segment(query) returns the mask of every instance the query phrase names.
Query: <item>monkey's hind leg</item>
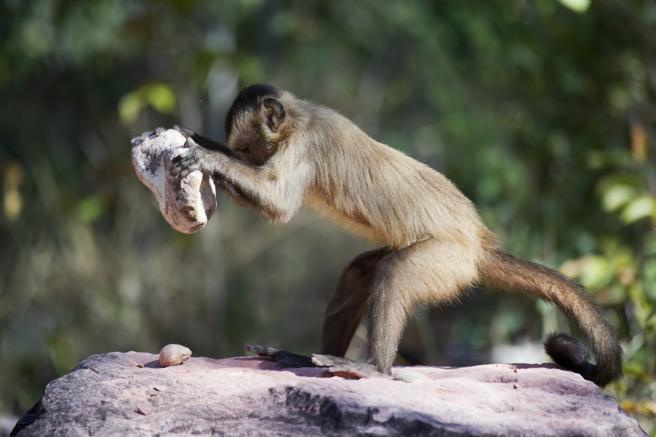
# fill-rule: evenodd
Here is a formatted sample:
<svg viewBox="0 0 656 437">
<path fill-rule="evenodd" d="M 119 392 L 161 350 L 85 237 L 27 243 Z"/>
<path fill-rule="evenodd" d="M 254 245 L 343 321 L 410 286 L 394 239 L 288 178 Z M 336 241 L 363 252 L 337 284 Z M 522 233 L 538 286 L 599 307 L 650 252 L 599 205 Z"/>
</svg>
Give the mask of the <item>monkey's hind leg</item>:
<svg viewBox="0 0 656 437">
<path fill-rule="evenodd" d="M 412 245 L 387 255 L 378 264 L 373 289 L 368 317 L 368 359 L 380 372 L 391 375 L 392 366 L 407 319 L 417 303 L 437 303 L 457 300 L 461 292 L 475 282 L 477 275 L 477 255 L 475 249 L 454 241 L 440 241 L 429 239 Z"/>
<path fill-rule="evenodd" d="M 389 251 L 385 248 L 365 252 L 359 255 L 350 262 L 342 273 L 335 293 L 326 310 L 322 334 L 322 341 L 321 354 L 344 357 L 357 327 L 364 315 L 370 300 L 376 265 L 381 258 Z"/>
</svg>

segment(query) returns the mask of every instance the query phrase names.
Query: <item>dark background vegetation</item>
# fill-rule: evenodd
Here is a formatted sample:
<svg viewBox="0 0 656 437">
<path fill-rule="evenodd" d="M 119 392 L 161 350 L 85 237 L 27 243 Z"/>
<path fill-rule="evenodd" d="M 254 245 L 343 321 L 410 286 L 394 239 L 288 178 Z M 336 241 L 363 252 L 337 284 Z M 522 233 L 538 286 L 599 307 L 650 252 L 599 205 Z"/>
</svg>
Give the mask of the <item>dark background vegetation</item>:
<svg viewBox="0 0 656 437">
<path fill-rule="evenodd" d="M 305 98 L 336 108 L 376 137 L 445 173 L 477 204 L 486 222 L 515 254 L 550 265 L 583 282 L 620 332 L 626 356 L 624 379 L 607 389 L 648 428 L 656 416 L 656 313 L 656 129 L 656 2 L 639 0 L 483 1 L 371 1 L 0 0 L 0 413 L 19 414 L 39 398 L 47 381 L 64 373 L 88 354 L 131 349 L 156 352 L 166 342 L 189 344 L 195 354 L 219 357 L 241 354 L 244 342 L 260 342 L 303 352 L 317 351 L 322 313 L 343 264 L 369 246 L 308 212 L 280 229 L 222 197 L 211 224 L 193 237 L 175 233 L 162 219 L 148 190 L 135 178 L 130 162 L 130 137 L 157 126 L 178 123 L 223 140 L 223 115 L 241 85 L 267 81 Z M 532 300 L 477 290 L 460 306 L 417 310 L 404 337 L 398 362 L 449 365 L 518 360 L 542 361 L 538 346 L 545 333 L 569 326 L 553 307 Z M 359 357 L 364 339 L 359 331 L 350 355 Z"/>
</svg>

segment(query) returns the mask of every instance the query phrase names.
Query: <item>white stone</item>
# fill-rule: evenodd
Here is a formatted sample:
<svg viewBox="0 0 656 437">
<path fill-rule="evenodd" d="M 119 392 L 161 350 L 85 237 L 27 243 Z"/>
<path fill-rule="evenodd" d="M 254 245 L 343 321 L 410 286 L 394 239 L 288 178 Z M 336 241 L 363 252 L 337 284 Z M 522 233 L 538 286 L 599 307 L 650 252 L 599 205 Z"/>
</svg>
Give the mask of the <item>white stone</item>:
<svg viewBox="0 0 656 437">
<path fill-rule="evenodd" d="M 183 363 L 192 356 L 192 351 L 188 348 L 184 346 L 177 344 L 168 344 L 162 348 L 159 354 L 159 362 L 162 367 L 166 367 L 175 365 L 179 365 Z"/>
<path fill-rule="evenodd" d="M 174 129 L 165 130 L 160 129 L 145 134 L 132 140 L 132 163 L 139 180 L 153 192 L 159 205 L 160 212 L 171 227 L 180 232 L 187 234 L 197 232 L 205 226 L 216 209 L 216 190 L 212 178 L 198 171 L 194 171 L 176 183 L 167 179 L 168 168 L 172 159 L 187 150 L 185 137 L 178 131 Z"/>
</svg>

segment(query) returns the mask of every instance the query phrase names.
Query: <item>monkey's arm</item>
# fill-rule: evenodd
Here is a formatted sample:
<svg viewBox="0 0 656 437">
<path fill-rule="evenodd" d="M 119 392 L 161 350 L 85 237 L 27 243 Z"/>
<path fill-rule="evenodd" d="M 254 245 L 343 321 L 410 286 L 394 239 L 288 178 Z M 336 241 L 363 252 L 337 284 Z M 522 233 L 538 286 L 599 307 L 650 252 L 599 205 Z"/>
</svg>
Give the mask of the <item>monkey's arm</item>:
<svg viewBox="0 0 656 437">
<path fill-rule="evenodd" d="M 309 178 L 309 171 L 305 165 L 298 165 L 291 168 L 285 168 L 284 172 L 272 166 L 254 167 L 244 163 L 233 156 L 219 151 L 209 150 L 200 146 L 192 136 L 187 136 L 187 142 L 190 147 L 188 151 L 174 158 L 169 169 L 169 177 L 178 178 L 196 170 L 212 175 L 215 181 L 231 195 L 236 196 L 257 209 L 273 221 L 283 223 L 288 222 L 295 214 L 302 204 Z"/>
<path fill-rule="evenodd" d="M 185 128 L 175 125 L 173 128 L 183 135 L 187 139 L 191 138 L 197 144 L 207 149 L 217 151 L 222 153 L 228 156 L 234 157 L 235 156 L 232 150 L 231 150 L 223 144 L 217 142 L 207 138 L 191 130 L 192 129 Z"/>
<path fill-rule="evenodd" d="M 183 135 L 187 140 L 191 139 L 204 148 L 222 153 L 228 156 L 235 157 L 233 151 L 224 145 L 222 144 L 207 138 L 189 129 L 175 125 L 173 128 Z M 227 182 L 224 178 L 214 177 L 213 179 L 219 188 L 225 192 L 233 201 L 242 206 L 256 207 L 248 198 L 239 193 L 233 185 Z"/>
</svg>

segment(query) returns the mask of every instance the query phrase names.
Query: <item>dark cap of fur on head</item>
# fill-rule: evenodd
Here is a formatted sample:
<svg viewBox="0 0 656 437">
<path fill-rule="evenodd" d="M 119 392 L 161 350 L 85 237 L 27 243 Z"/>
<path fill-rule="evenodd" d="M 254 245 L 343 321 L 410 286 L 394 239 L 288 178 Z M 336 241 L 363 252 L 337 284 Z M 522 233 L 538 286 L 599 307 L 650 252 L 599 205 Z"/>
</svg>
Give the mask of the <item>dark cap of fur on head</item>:
<svg viewBox="0 0 656 437">
<path fill-rule="evenodd" d="M 225 118 L 225 126 L 226 138 L 230 137 L 233 121 L 235 116 L 257 106 L 265 96 L 279 97 L 280 91 L 273 86 L 265 84 L 255 84 L 250 86 L 243 88 L 239 93 L 233 102 Z"/>
</svg>

